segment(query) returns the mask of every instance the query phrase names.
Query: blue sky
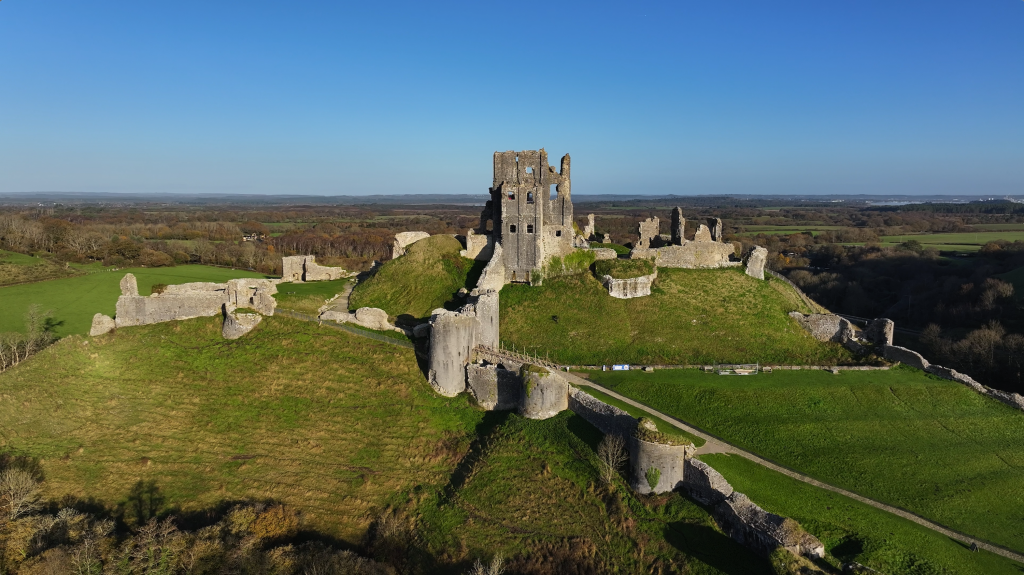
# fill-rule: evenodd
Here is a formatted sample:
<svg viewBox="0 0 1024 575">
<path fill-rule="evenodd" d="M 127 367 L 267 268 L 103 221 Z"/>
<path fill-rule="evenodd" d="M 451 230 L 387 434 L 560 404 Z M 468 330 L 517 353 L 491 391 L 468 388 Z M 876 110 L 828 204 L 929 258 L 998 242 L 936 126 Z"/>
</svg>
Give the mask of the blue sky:
<svg viewBox="0 0 1024 575">
<path fill-rule="evenodd" d="M 603 2 L 421 2 L 399 3 L 70 0 L 5 0 L 0 6 L 0 192 L 60 191 L 350 194 L 409 193 L 484 193 L 490 184 L 492 151 L 546 147 L 551 157 L 572 154 L 574 193 L 1024 194 L 1024 3 L 1020 0 L 874 0 Z"/>
</svg>

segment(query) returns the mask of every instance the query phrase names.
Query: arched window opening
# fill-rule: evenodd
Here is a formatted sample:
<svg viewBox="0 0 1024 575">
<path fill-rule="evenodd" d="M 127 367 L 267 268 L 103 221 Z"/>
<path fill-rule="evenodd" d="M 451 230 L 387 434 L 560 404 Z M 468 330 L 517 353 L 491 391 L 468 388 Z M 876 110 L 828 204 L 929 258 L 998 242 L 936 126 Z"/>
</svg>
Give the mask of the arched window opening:
<svg viewBox="0 0 1024 575">
<path fill-rule="evenodd" d="M 534 197 L 532 192 L 528 192 L 527 197 L 527 203 L 530 204 L 534 203 Z"/>
</svg>

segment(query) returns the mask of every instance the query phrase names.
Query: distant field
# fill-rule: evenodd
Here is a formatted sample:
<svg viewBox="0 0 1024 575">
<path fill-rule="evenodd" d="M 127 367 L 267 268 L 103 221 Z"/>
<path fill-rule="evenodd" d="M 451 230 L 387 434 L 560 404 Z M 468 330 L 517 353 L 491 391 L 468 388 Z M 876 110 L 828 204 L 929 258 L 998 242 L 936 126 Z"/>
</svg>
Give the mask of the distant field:
<svg viewBox="0 0 1024 575">
<path fill-rule="evenodd" d="M 881 237 L 883 244 L 896 244 L 911 240 L 915 240 L 926 246 L 933 246 L 941 250 L 962 250 L 971 245 L 975 251 L 988 242 L 1000 240 L 1011 241 L 1024 240 L 1024 231 L 990 231 L 988 232 L 970 232 L 888 236 Z"/>
<path fill-rule="evenodd" d="M 935 378 L 908 367 L 885 371 L 843 371 L 839 376 L 821 371 L 782 371 L 745 377 L 720 376 L 693 370 L 664 370 L 653 372 L 593 372 L 590 379 L 655 408 L 694 424 L 758 454 L 832 484 L 909 510 L 959 530 L 1024 552 L 1024 456 L 1024 414 L 958 384 Z"/>
<path fill-rule="evenodd" d="M 1017 563 L 988 552 L 975 553 L 959 542 L 904 519 L 843 496 L 798 481 L 736 456 L 717 454 L 698 457 L 722 473 L 736 490 L 746 494 L 764 509 L 794 519 L 823 542 L 828 552 L 842 561 L 855 561 L 885 574 L 928 575 L 943 573 L 962 575 L 1020 575 L 1022 567 Z"/>
<path fill-rule="evenodd" d="M 140 294 L 149 296 L 152 285 L 160 283 L 169 284 L 192 282 L 223 282 L 229 279 L 247 277 L 266 277 L 253 272 L 197 265 L 182 266 L 161 268 L 130 268 L 112 272 L 102 272 L 41 282 L 4 287 L 0 287 L 0 332 L 23 330 L 23 315 L 31 304 L 39 304 L 45 310 L 50 309 L 54 311 L 53 318 L 61 323 L 57 328 L 58 335 L 83 334 L 88 333 L 94 313 L 114 315 L 116 302 L 120 294 L 120 281 L 126 273 L 133 273 L 137 278 Z"/>
<path fill-rule="evenodd" d="M 977 229 L 985 231 L 1024 231 L 1024 223 L 1002 223 L 1000 224 L 971 224 L 971 227 Z"/>
<path fill-rule="evenodd" d="M 825 231 L 834 230 L 841 230 L 844 226 L 813 225 L 809 224 L 800 226 L 782 226 L 760 225 L 744 225 L 736 227 L 741 227 L 746 231 L 743 233 L 756 234 L 762 233 L 770 235 L 788 235 L 798 233 L 810 233 L 815 236 Z"/>
<path fill-rule="evenodd" d="M 0 250 L 0 263 L 18 265 L 35 265 L 46 261 L 42 258 L 30 256 L 16 252 Z"/>
<path fill-rule="evenodd" d="M 486 413 L 470 404 L 466 395 L 446 399 L 428 387 L 413 351 L 282 317 L 270 317 L 240 340 L 224 341 L 217 317 L 126 328 L 96 338 L 70 337 L 0 376 L 0 450 L 40 458 L 46 499 L 74 498 L 121 514 L 129 525 L 141 521 L 130 493 L 144 489 L 154 493 L 151 514 L 180 516 L 242 500 L 274 500 L 301 511 L 305 525 L 347 547 L 360 549 L 373 533 L 372 524 L 390 508 L 397 518 L 399 540 L 416 574 L 468 573 L 474 559 L 503 553 L 513 573 L 642 573 L 654 563 L 695 575 L 773 575 L 769 563 L 722 534 L 704 510 L 677 494 L 648 498 L 634 496 L 620 479 L 612 492 L 599 486 L 595 449 L 602 435 L 569 411 L 546 421 L 527 420 L 509 412 Z M 571 565 L 575 570 L 536 570 L 536 566 Z M 373 550 L 388 557 L 388 547 Z"/>
<path fill-rule="evenodd" d="M 823 344 L 813 339 L 786 314 L 805 307 L 791 287 L 777 280 L 763 281 L 751 278 L 738 269 L 690 270 L 661 268 L 651 296 L 625 300 L 612 297 L 590 273 L 550 279 L 541 286 L 508 285 L 501 291 L 500 306 L 501 335 L 503 346 L 544 354 L 565 365 L 597 365 L 619 363 L 652 364 L 765 363 L 833 364 L 852 361 L 849 352 L 837 344 Z"/>
</svg>

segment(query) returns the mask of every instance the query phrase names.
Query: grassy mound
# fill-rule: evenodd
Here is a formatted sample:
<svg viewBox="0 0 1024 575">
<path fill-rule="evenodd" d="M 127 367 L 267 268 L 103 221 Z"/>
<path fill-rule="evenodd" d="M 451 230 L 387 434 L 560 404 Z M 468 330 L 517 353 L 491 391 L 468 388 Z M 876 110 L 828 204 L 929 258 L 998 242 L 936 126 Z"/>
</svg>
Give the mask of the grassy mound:
<svg viewBox="0 0 1024 575">
<path fill-rule="evenodd" d="M 618 255 L 628 255 L 631 250 L 623 245 L 612 243 L 604 243 L 592 242 L 588 244 L 592 248 L 602 248 L 611 249 L 615 251 Z"/>
<path fill-rule="evenodd" d="M 350 308 L 371 307 L 383 309 L 392 317 L 406 315 L 416 318 L 427 318 L 431 311 L 453 301 L 454 295 L 460 288 L 473 289 L 486 262 L 477 262 L 460 256 L 461 243 L 451 236 L 440 235 L 423 239 L 408 247 L 406 255 L 385 263 L 373 277 L 355 287 L 350 298 Z"/>
<path fill-rule="evenodd" d="M 757 281 L 737 269 L 713 270 L 688 270 L 661 268 L 651 296 L 623 300 L 612 297 L 590 273 L 550 279 L 541 286 L 508 285 L 501 292 L 501 334 L 503 345 L 545 354 L 562 363 L 576 365 L 598 365 L 615 363 L 682 364 L 729 363 L 828 364 L 851 361 L 850 353 L 837 344 L 823 344 L 815 340 L 786 315 L 791 310 L 808 311 L 791 287 L 777 280 Z"/>
<path fill-rule="evenodd" d="M 602 260 L 595 263 L 595 273 L 598 278 L 608 275 L 615 279 L 628 279 L 654 274 L 654 265 L 652 261 L 644 259 L 636 259 L 632 260 L 620 259 L 613 260 Z"/>
<path fill-rule="evenodd" d="M 40 304 L 43 310 L 54 310 L 54 320 L 61 323 L 56 329 L 57 335 L 88 334 L 94 314 L 103 313 L 113 317 L 117 300 L 121 293 L 119 283 L 126 273 L 132 273 L 136 276 L 140 295 L 150 295 L 152 286 L 156 284 L 177 284 L 191 282 L 225 282 L 230 279 L 247 277 L 261 278 L 266 276 L 252 272 L 200 265 L 186 265 L 166 268 L 131 268 L 110 272 L 104 271 L 91 274 L 36 283 L 4 287 L 0 287 L 0 299 L 3 303 L 3 310 L 0 314 L 0 332 L 23 331 L 23 316 L 30 304 Z"/>
<path fill-rule="evenodd" d="M 39 459 L 47 500 L 78 501 L 137 522 L 132 514 L 142 507 L 147 516 L 185 516 L 241 500 L 274 500 L 301 511 L 307 527 L 411 573 L 465 573 L 475 559 L 502 553 L 517 573 L 635 573 L 672 565 L 688 573 L 773 573 L 767 563 L 718 532 L 706 512 L 677 494 L 646 498 L 631 495 L 620 478 L 614 490 L 599 486 L 596 446 L 602 436 L 588 423 L 568 412 L 546 421 L 531 421 L 510 413 L 483 413 L 462 397 L 450 399 L 435 395 L 423 379 L 413 351 L 275 315 L 240 340 L 224 341 L 216 317 L 129 328 L 96 338 L 70 337 L 0 376 L 4 393 L 0 414 L 0 450 Z"/>
<path fill-rule="evenodd" d="M 830 483 L 909 510 L 960 531 L 1016 549 L 1024 551 L 1024 499 L 1020 497 L 1024 462 L 1024 414 L 962 386 L 907 367 L 884 371 L 843 371 L 839 376 L 821 371 L 783 371 L 746 377 L 728 377 L 691 370 L 660 370 L 653 373 L 629 372 L 592 372 L 592 380 L 659 410 L 689 422 L 774 461 Z"/>
</svg>

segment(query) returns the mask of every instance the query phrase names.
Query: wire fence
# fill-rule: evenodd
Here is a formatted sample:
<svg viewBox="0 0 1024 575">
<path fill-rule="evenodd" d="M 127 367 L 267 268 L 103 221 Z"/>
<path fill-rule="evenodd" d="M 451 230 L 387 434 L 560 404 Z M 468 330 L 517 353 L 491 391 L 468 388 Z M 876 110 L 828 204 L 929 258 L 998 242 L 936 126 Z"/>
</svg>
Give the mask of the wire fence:
<svg viewBox="0 0 1024 575">
<path fill-rule="evenodd" d="M 277 315 L 305 321 L 313 322 L 358 336 L 367 338 L 409 349 L 415 349 L 415 345 L 410 341 L 398 339 L 396 331 L 396 337 L 394 337 L 346 325 L 329 320 L 323 320 L 311 315 L 295 311 L 277 308 L 274 313 Z"/>
</svg>

